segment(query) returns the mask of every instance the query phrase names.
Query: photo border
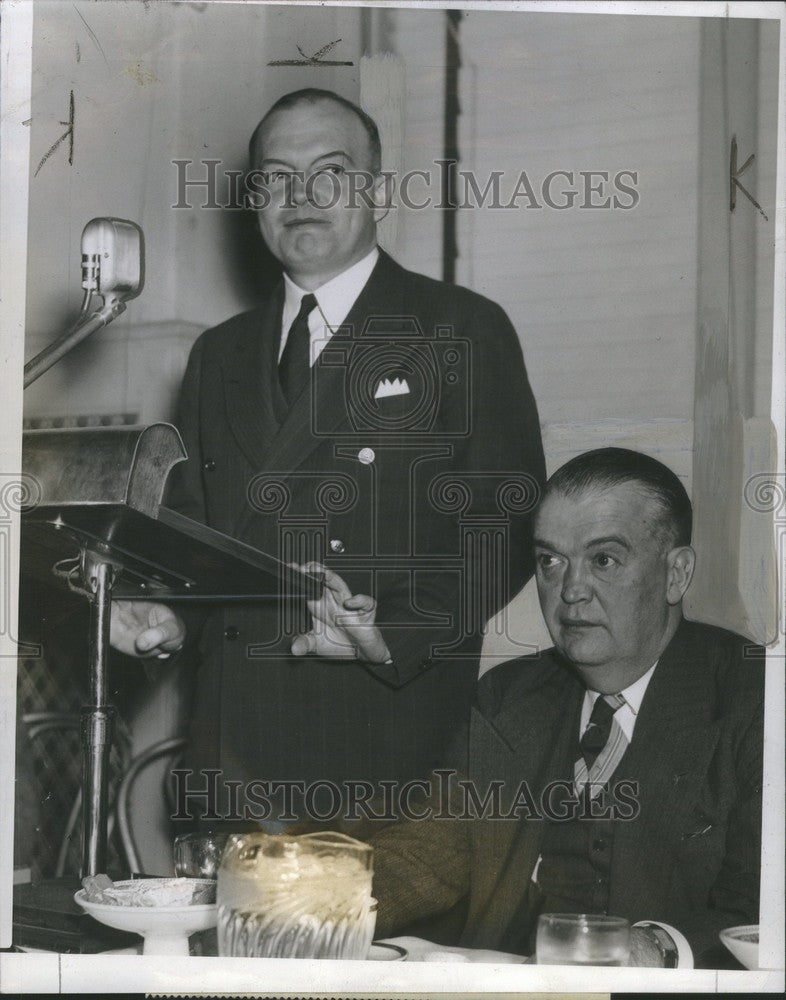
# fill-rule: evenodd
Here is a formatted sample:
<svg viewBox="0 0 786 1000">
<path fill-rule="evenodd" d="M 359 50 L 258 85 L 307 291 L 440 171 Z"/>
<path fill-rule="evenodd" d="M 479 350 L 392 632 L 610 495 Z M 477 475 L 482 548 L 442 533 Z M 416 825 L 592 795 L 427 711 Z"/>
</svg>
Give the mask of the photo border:
<svg viewBox="0 0 786 1000">
<path fill-rule="evenodd" d="M 31 93 L 33 0 L 6 0 L 0 13 L 2 116 L 0 120 L 0 286 L 3 295 L 0 340 L 5 404 L 0 439 L 0 486 L 19 476 L 21 459 L 23 338 L 27 279 L 27 223 Z M 460 965 L 428 964 L 370 968 L 353 963 L 301 962 L 296 969 L 279 959 L 266 967 L 266 992 L 296 991 L 300 996 L 395 991 L 464 995 L 490 990 L 639 990 L 680 991 L 738 989 L 770 991 L 783 987 L 783 971 L 752 973 L 617 969 L 608 970 Z M 257 991 L 260 974 L 251 961 L 217 959 L 179 960 L 144 957 L 0 954 L 0 991 L 54 989 L 87 992 L 106 990 Z M 428 9 L 478 9 L 516 12 L 677 17 L 780 19 L 779 82 L 780 107 L 778 116 L 771 417 L 778 436 L 778 478 L 784 482 L 783 428 L 786 424 L 784 384 L 786 309 L 786 131 L 783 108 L 786 50 L 781 4 L 749 3 L 550 3 L 458 2 L 401 2 L 395 6 Z M 764 961 L 782 960 L 784 949 L 784 900 L 780 891 L 784 876 L 784 696 L 783 673 L 786 645 L 781 627 L 777 646 L 767 653 L 765 717 L 765 802 L 762 861 L 761 953 Z M 13 824 L 16 645 L 10 634 L 0 634 L 0 947 L 10 946 Z M 19 511 L 10 510 L 7 556 L 12 581 L 19 576 Z M 302 0 L 301 6 L 388 6 L 381 2 Z M 10 623 L 18 621 L 18 594 L 14 587 L 6 597 Z M 786 566 L 778 566 L 780 607 L 784 607 Z"/>
</svg>

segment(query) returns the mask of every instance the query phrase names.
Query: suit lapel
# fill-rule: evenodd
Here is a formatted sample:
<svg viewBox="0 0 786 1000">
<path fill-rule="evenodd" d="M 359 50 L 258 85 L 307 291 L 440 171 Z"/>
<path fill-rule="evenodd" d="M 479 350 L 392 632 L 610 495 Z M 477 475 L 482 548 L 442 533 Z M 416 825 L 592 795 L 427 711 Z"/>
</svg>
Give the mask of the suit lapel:
<svg viewBox="0 0 786 1000">
<path fill-rule="evenodd" d="M 277 350 L 280 340 L 281 311 L 283 304 L 283 284 L 280 284 L 266 306 L 251 314 L 233 349 L 222 361 L 222 375 L 229 426 L 239 446 L 253 467 L 260 468 L 265 464 L 269 441 L 277 426 L 273 394 L 277 388 Z"/>
<path fill-rule="evenodd" d="M 299 467 L 329 434 L 349 422 L 346 377 L 348 367 L 346 362 L 353 344 L 358 339 L 369 316 L 396 316 L 400 311 L 400 296 L 404 271 L 381 251 L 380 257 L 370 277 L 338 331 L 325 349 L 331 355 L 325 355 L 298 398 L 293 403 L 270 448 L 265 464 L 269 471 L 291 471 Z"/>
<path fill-rule="evenodd" d="M 675 813 L 681 806 L 691 806 L 688 776 L 705 770 L 707 760 L 714 750 L 719 734 L 719 724 L 714 717 L 715 695 L 704 672 L 696 667 L 695 652 L 689 639 L 688 628 L 683 621 L 660 659 L 648 687 L 637 718 L 632 742 L 618 769 L 618 775 L 638 775 L 645 783 L 641 789 L 642 802 L 660 804 L 668 799 L 670 810 L 669 825 L 673 824 Z"/>
<path fill-rule="evenodd" d="M 675 843 L 683 836 L 712 823 L 714 817 L 701 814 L 701 803 L 711 759 L 718 742 L 722 723 L 715 716 L 716 692 L 702 665 L 701 653 L 691 640 L 689 625 L 683 622 L 660 659 L 641 705 L 632 741 L 613 779 L 629 779 L 638 783 L 639 814 L 635 823 L 617 823 L 615 837 L 615 873 L 610 906 L 615 904 L 615 893 L 619 893 L 631 908 L 640 893 L 642 906 L 653 905 L 652 893 L 668 889 L 669 873 L 661 868 L 653 885 L 642 874 L 641 840 L 644 835 L 660 848 Z"/>
</svg>

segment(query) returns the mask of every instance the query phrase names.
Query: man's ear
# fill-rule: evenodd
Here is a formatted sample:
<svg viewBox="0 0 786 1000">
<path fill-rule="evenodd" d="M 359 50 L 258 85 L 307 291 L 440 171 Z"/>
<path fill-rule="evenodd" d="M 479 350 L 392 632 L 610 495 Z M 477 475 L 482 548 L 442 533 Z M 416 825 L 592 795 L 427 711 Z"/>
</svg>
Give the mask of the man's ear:
<svg viewBox="0 0 786 1000">
<path fill-rule="evenodd" d="M 375 223 L 379 224 L 386 216 L 393 206 L 393 197 L 395 186 L 395 179 L 392 172 L 381 172 L 375 176 L 372 188 L 372 197 L 374 204 L 374 215 Z"/>
<path fill-rule="evenodd" d="M 689 546 L 680 546 L 672 549 L 667 555 L 667 579 L 666 598 L 669 605 L 676 605 L 681 601 L 690 584 L 694 571 L 696 558 L 694 550 Z"/>
</svg>

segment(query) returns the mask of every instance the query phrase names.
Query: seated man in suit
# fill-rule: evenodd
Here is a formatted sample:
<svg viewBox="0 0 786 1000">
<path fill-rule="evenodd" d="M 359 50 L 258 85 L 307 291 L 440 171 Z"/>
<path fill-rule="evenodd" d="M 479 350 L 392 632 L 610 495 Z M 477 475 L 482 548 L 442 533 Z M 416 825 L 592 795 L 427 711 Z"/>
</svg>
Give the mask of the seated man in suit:
<svg viewBox="0 0 786 1000">
<path fill-rule="evenodd" d="M 709 967 L 724 961 L 717 934 L 725 926 L 758 922 L 760 862 L 764 672 L 762 652 L 739 635 L 684 619 L 681 604 L 694 570 L 690 501 L 679 479 L 658 461 L 635 452 L 611 447 L 573 458 L 550 478 L 535 520 L 536 576 L 541 606 L 555 648 L 501 664 L 481 677 L 469 727 L 468 753 L 456 766 L 468 776 L 446 785 L 456 772 L 440 772 L 440 787 L 420 820 L 391 824 L 375 835 L 375 894 L 379 901 L 377 936 L 392 935 L 415 920 L 447 910 L 467 898 L 467 920 L 455 944 L 530 954 L 540 912 L 607 913 L 650 925 L 633 929 L 633 964 L 690 964 Z M 343 617 L 314 607 L 349 642 L 374 643 L 373 604 L 355 594 Z"/>
</svg>

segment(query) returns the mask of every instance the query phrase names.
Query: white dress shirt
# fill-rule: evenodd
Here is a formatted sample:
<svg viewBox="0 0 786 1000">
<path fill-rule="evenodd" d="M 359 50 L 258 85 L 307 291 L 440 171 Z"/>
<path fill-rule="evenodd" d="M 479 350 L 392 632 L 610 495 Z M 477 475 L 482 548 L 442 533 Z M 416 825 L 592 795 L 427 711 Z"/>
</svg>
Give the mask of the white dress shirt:
<svg viewBox="0 0 786 1000">
<path fill-rule="evenodd" d="M 618 693 L 626 701 L 614 714 L 614 718 L 622 729 L 629 744 L 632 740 L 636 719 L 647 688 L 657 664 L 657 660 L 650 669 L 633 683 Z M 586 689 L 582 707 L 579 736 L 583 735 L 589 723 L 592 710 L 597 699 L 600 696 L 598 692 Z"/>
<path fill-rule="evenodd" d="M 310 347 L 310 365 L 313 365 L 335 330 L 343 323 L 368 280 L 379 257 L 379 250 L 375 246 L 370 253 L 345 271 L 330 280 L 314 291 L 318 306 L 309 314 Z M 284 273 L 285 293 L 279 354 L 280 359 L 285 346 L 289 330 L 299 311 L 303 296 L 309 293 L 302 289 Z"/>
</svg>

